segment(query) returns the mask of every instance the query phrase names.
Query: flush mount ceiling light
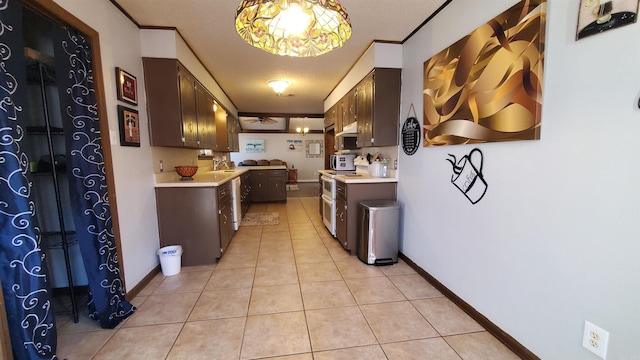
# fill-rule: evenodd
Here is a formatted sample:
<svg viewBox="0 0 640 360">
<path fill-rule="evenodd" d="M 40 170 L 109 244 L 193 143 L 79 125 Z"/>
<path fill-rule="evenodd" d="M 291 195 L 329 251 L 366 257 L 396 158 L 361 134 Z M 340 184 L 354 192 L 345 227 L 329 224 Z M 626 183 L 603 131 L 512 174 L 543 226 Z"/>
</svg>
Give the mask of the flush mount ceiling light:
<svg viewBox="0 0 640 360">
<path fill-rule="evenodd" d="M 338 0 L 243 0 L 237 10 L 235 24 L 237 33 L 249 44 L 273 54 L 284 55 L 296 57 L 309 57 L 318 56 L 331 51 L 342 46 L 351 37 L 351 26 L 348 14 Z"/>
<path fill-rule="evenodd" d="M 275 80 L 268 82 L 268 86 L 272 88 L 276 93 L 276 94 L 280 94 L 284 92 L 284 91 L 290 84 L 290 82 L 285 80 Z"/>
</svg>

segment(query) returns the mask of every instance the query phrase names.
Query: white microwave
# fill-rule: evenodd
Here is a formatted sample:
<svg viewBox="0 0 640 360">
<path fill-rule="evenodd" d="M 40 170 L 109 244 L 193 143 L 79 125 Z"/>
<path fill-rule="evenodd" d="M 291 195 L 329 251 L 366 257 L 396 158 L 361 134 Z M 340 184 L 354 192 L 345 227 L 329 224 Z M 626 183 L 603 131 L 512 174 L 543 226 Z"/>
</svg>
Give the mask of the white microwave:
<svg viewBox="0 0 640 360">
<path fill-rule="evenodd" d="M 333 154 L 330 158 L 330 167 L 332 170 L 343 171 L 350 171 L 355 170 L 355 165 L 354 163 L 356 156 L 355 154 Z"/>
</svg>

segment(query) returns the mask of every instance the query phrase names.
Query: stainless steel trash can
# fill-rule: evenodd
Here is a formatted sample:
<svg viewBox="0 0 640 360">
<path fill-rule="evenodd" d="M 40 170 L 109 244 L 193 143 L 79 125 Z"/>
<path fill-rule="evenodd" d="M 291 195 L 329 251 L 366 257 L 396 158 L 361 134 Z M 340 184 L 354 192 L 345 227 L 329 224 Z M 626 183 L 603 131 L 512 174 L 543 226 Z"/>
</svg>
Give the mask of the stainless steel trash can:
<svg viewBox="0 0 640 360">
<path fill-rule="evenodd" d="M 388 200 L 370 200 L 360 202 L 359 210 L 360 220 L 358 231 L 358 242 L 357 247 L 358 258 L 365 263 L 373 265 L 389 265 L 397 262 L 399 233 L 399 220 L 400 206 L 396 201 Z"/>
</svg>

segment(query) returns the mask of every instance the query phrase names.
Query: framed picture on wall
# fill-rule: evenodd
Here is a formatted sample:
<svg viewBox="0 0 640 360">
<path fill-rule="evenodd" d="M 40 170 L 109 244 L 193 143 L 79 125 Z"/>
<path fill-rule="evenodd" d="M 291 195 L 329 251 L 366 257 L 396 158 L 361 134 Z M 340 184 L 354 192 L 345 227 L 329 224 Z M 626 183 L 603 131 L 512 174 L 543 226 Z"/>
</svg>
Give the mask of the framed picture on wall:
<svg viewBox="0 0 640 360">
<path fill-rule="evenodd" d="M 129 146 L 140 147 L 140 127 L 138 111 L 119 105 L 118 108 L 119 125 L 120 133 L 120 146 Z"/>
<path fill-rule="evenodd" d="M 116 66 L 117 99 L 119 100 L 136 106 L 138 102 L 137 97 L 137 81 L 135 77 L 127 72 Z"/>
<path fill-rule="evenodd" d="M 579 10 L 576 38 L 578 40 L 588 36 L 593 35 L 622 26 L 637 22 L 638 7 L 640 2 L 639 0 L 581 0 Z"/>
<path fill-rule="evenodd" d="M 288 151 L 302 151 L 302 140 L 286 140 L 287 146 Z"/>
<path fill-rule="evenodd" d="M 245 152 L 250 153 L 263 153 L 265 150 L 265 145 L 264 140 L 260 139 L 255 139 L 251 140 L 246 140 L 244 148 Z"/>
</svg>

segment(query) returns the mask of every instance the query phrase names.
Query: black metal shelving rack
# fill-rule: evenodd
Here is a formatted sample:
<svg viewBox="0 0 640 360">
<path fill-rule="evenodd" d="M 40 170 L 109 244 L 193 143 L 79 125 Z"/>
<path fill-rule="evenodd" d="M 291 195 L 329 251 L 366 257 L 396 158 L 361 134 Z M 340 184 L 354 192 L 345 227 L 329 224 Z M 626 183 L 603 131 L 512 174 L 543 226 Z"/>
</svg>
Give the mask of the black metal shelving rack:
<svg viewBox="0 0 640 360">
<path fill-rule="evenodd" d="M 36 59 L 27 58 L 27 85 L 39 86 L 39 91 L 42 114 L 44 124 L 39 124 L 35 126 L 27 126 L 26 133 L 33 142 L 43 141 L 37 137 L 46 138 L 48 154 L 43 153 L 38 162 L 38 169 L 31 172 L 32 180 L 43 177 L 50 177 L 53 184 L 55 203 L 55 209 L 57 216 L 59 231 L 40 231 L 40 238 L 41 250 L 58 248 L 63 251 L 70 301 L 71 313 L 75 323 L 79 322 L 78 299 L 74 283 L 69 247 L 77 243 L 74 230 L 65 226 L 73 219 L 65 219 L 63 208 L 63 203 L 61 187 L 61 177 L 66 176 L 66 163 L 59 161 L 64 158 L 57 154 L 54 145 L 54 141 L 64 141 L 64 132 L 62 128 L 52 126 L 51 112 L 48 99 L 47 86 L 56 85 L 55 68 Z M 36 204 L 38 211 L 45 211 L 54 204 Z M 38 99 L 31 99 L 33 107 Z M 45 167 L 47 163 L 51 165 Z"/>
</svg>

